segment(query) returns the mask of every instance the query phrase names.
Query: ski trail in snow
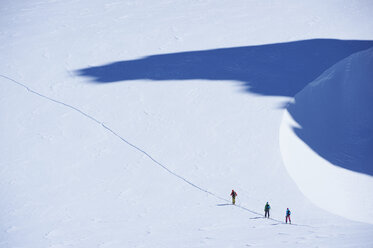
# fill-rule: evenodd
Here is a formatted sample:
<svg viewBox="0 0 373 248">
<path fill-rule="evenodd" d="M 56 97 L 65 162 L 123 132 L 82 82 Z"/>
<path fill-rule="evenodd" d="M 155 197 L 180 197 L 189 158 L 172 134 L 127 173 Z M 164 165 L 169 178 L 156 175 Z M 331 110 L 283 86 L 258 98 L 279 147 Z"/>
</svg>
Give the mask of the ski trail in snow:
<svg viewBox="0 0 373 248">
<path fill-rule="evenodd" d="M 227 200 L 207 190 L 202 188 L 191 182 L 185 178 L 177 174 L 159 162 L 155 159 L 149 154 L 145 151 L 129 142 L 103 123 L 101 123 L 102 126 L 114 135 L 130 146 L 142 153 L 155 163 L 171 174 L 177 177 L 185 182 L 190 185 L 196 188 L 217 198 L 221 200 L 227 201 Z"/>
<path fill-rule="evenodd" d="M 186 183 L 197 189 L 210 195 L 222 201 L 230 203 L 230 201 L 211 192 L 195 184 L 178 174 L 171 170 L 161 163 L 154 158 L 144 150 L 128 141 L 102 122 L 98 120 L 92 116 L 73 106 L 58 100 L 52 98 L 42 94 L 30 88 L 26 85 L 4 75 L 0 74 L 0 78 L 1 77 L 8 80 L 24 88 L 29 92 L 43 98 L 71 109 L 79 113 L 98 124 L 109 132 L 114 135 L 126 144 L 143 154 L 149 159 L 162 168 L 170 174 L 180 179 Z M 249 209 L 241 205 L 232 205 L 241 209 L 249 212 L 256 215 L 263 216 L 264 218 L 264 215 Z M 278 223 L 283 223 L 283 221 L 278 220 L 271 218 L 269 219 Z M 306 226 L 308 225 L 303 225 L 291 224 L 297 226 Z M 312 226 L 307 226 L 310 227 Z"/>
<path fill-rule="evenodd" d="M 89 115 L 75 107 L 70 105 L 54 99 L 39 93 L 31 89 L 27 86 L 13 79 L 6 76 L 0 74 L 0 76 L 17 84 L 23 87 L 28 91 L 41 97 L 56 103 L 59 104 L 64 105 L 64 106 L 74 110 L 85 116 L 95 122 L 101 125 L 104 124 L 93 117 Z"/>
<path fill-rule="evenodd" d="M 78 112 L 88 118 L 100 125 L 105 129 L 130 146 L 138 151 L 142 153 L 152 161 L 161 167 L 169 173 L 177 177 L 185 182 L 201 191 L 202 191 L 224 201 L 229 202 L 229 201 L 207 190 L 202 188 L 183 177 L 174 172 L 158 161 L 145 151 L 137 146 L 133 144 L 118 134 L 112 129 L 103 123 L 92 116 L 73 106 L 68 104 L 52 98 L 42 94 L 30 88 L 24 84 L 17 81 L 4 75 L 0 75 L 0 77 L 4 78 L 16 84 L 25 88 L 29 92 L 39 96 L 53 102 L 64 106 Z"/>
</svg>

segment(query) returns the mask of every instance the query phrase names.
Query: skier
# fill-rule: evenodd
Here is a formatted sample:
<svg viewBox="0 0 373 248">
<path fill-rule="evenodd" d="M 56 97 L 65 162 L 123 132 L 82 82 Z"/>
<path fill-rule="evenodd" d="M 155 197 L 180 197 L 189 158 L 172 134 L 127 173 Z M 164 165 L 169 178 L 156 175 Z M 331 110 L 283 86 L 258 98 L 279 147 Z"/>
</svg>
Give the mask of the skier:
<svg viewBox="0 0 373 248">
<path fill-rule="evenodd" d="M 235 205 L 235 199 L 237 195 L 237 194 L 232 188 L 232 191 L 230 195 L 232 196 L 232 204 Z"/>
<path fill-rule="evenodd" d="M 286 213 L 286 224 L 289 219 L 289 223 L 291 224 L 291 218 L 290 220 L 291 210 L 290 212 L 289 208 L 287 208 Z"/>
<path fill-rule="evenodd" d="M 265 219 L 268 215 L 268 219 L 270 215 L 269 214 L 270 206 L 268 202 L 265 204 L 264 212 L 265 210 Z"/>
</svg>

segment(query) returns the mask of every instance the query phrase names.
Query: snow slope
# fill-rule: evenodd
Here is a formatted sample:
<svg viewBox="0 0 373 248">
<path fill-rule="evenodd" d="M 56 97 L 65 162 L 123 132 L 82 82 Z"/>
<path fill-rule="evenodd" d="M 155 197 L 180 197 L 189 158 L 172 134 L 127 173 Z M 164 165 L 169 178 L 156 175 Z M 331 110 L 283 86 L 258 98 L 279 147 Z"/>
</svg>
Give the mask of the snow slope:
<svg viewBox="0 0 373 248">
<path fill-rule="evenodd" d="M 373 190 L 372 166 L 373 156 L 371 151 L 373 146 L 373 116 L 371 111 L 373 90 L 373 47 L 371 49 L 351 55 L 326 71 L 317 79 L 295 96 L 294 103 L 290 104 L 285 114 L 281 129 L 281 136 L 280 141 L 285 164 L 300 189 L 317 205 L 330 211 L 355 220 L 373 223 L 373 203 L 370 198 Z"/>
<path fill-rule="evenodd" d="M 264 247 L 372 247 L 373 226 L 339 217 L 314 205 L 298 188 L 283 164 L 279 144 L 279 130 L 285 106 L 294 94 L 334 64 L 353 53 L 367 49 L 373 39 L 372 4 L 368 1 L 220 1 L 198 0 L 189 1 L 105 0 L 40 0 L 36 1 L 2 0 L 0 7 L 0 247 L 7 247 L 245 247 L 251 246 Z M 137 78 L 130 78 L 128 72 L 114 66 L 126 61 L 135 66 Z M 267 200 L 272 205 L 271 220 L 262 219 L 264 205 Z M 238 193 L 238 206 L 229 205 L 229 194 L 233 187 Z M 287 206 L 292 210 L 293 225 L 282 224 Z M 103 82 L 94 77 L 97 68 L 107 80 L 115 72 L 116 80 Z M 242 47 L 247 56 L 239 56 Z M 199 70 L 192 66 L 199 61 Z"/>
</svg>

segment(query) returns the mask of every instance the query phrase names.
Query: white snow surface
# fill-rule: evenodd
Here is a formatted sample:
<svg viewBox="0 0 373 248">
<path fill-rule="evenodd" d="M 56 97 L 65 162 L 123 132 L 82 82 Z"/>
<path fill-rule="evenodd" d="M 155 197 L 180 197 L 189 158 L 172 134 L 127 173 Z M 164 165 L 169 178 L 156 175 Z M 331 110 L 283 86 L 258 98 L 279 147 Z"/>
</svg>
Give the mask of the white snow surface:
<svg viewBox="0 0 373 248">
<path fill-rule="evenodd" d="M 40 0 L 36 1 L 2 0 L 0 6 L 0 248 L 26 247 L 30 248 L 93 247 L 107 248 L 132 247 L 373 247 L 373 225 L 359 215 L 360 222 L 340 213 L 343 206 L 322 207 L 323 202 L 312 199 L 288 170 L 282 159 L 279 138 L 285 107 L 295 94 L 333 65 L 352 54 L 373 46 L 373 5 L 371 1 L 239 1 L 185 0 L 176 1 L 118 0 Z M 263 219 L 263 207 L 268 200 L 271 206 L 271 219 Z M 292 211 L 292 225 L 283 224 L 286 207 Z M 238 192 L 237 206 L 230 205 L 230 192 L 233 188 Z M 366 213 L 372 213 L 372 197 L 368 197 Z M 317 178 L 308 182 L 321 191 Z"/>
</svg>

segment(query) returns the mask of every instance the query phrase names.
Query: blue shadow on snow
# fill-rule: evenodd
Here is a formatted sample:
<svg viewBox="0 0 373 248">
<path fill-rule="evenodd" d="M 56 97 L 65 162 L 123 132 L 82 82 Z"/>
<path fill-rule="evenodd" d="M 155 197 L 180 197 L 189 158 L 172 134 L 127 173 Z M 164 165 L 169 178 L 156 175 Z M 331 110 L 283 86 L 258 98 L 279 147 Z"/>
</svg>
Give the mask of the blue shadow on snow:
<svg viewBox="0 0 373 248">
<path fill-rule="evenodd" d="M 211 50 L 182 52 L 167 54 L 153 55 L 138 59 L 125 61 L 119 61 L 100 66 L 84 68 L 77 71 L 78 75 L 92 78 L 92 82 L 99 83 L 109 83 L 143 79 L 164 81 L 165 80 L 191 80 L 195 79 L 214 80 L 232 80 L 242 82 L 246 91 L 262 95 L 279 96 L 293 96 L 324 71 L 337 62 L 353 53 L 366 49 L 373 46 L 373 41 L 322 39 L 314 39 L 293 42 L 262 45 L 215 49 Z"/>
<path fill-rule="evenodd" d="M 155 55 L 133 60 L 119 61 L 104 65 L 80 69 L 76 73 L 81 76 L 92 78 L 92 83 L 110 83 L 144 79 L 160 81 L 169 80 L 192 80 L 196 79 L 221 81 L 222 80 L 231 80 L 241 82 L 247 92 L 253 93 L 265 96 L 285 96 L 292 97 L 327 69 L 349 55 L 373 47 L 373 41 L 322 39 L 313 39 L 300 41 L 263 45 L 226 48 L 200 51 L 194 51 Z M 344 164 L 332 159 L 332 163 L 351 170 L 371 175 L 373 174 L 373 167 L 362 169 L 360 165 Z M 325 155 L 325 145 L 308 144 L 310 140 L 295 130 L 298 136 L 305 142 L 316 152 L 325 158 L 330 160 L 330 156 Z M 333 146 L 333 140 L 328 140 L 327 147 Z M 308 124 L 300 122 L 300 126 Z"/>
<path fill-rule="evenodd" d="M 294 101 L 288 105 L 287 110 L 300 127 L 293 127 L 293 130 L 298 137 L 319 155 L 334 165 L 353 171 L 373 176 L 373 114 L 372 110 L 373 104 L 373 47 L 371 49 L 356 53 L 324 73 L 314 83 L 314 85 L 307 88 L 295 96 Z"/>
</svg>

